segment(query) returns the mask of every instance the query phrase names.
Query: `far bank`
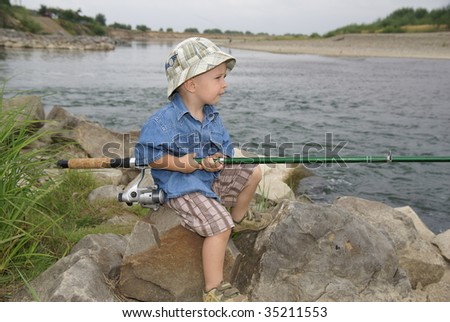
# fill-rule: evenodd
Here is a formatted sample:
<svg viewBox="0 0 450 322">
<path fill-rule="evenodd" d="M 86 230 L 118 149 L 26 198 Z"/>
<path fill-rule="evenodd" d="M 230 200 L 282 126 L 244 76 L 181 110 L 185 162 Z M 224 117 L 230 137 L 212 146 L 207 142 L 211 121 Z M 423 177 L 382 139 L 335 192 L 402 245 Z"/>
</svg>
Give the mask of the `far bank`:
<svg viewBox="0 0 450 322">
<path fill-rule="evenodd" d="M 291 40 L 263 40 L 246 38 L 242 39 L 234 39 L 223 45 L 232 48 L 261 51 L 286 54 L 308 54 L 330 56 L 357 57 L 381 57 L 404 58 L 443 59 L 450 59 L 450 32 L 437 32 L 435 33 L 410 33 L 388 34 L 349 34 L 341 35 L 330 38 Z"/>
</svg>

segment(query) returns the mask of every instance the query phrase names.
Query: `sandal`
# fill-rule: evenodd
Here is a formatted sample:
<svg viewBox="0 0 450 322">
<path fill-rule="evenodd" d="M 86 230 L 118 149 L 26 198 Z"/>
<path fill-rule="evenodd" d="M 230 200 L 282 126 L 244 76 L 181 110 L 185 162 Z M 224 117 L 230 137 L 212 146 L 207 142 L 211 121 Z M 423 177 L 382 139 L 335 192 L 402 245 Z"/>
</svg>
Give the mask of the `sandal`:
<svg viewBox="0 0 450 322">
<path fill-rule="evenodd" d="M 257 212 L 253 213 L 252 211 L 248 210 L 247 214 L 244 217 L 240 222 L 235 222 L 235 226 L 233 230 L 234 232 L 251 231 L 259 231 L 266 228 L 272 221 L 272 215 L 269 213 L 259 213 Z"/>
<path fill-rule="evenodd" d="M 246 302 L 248 301 L 247 297 L 243 295 L 235 288 L 231 284 L 223 281 L 220 285 L 214 288 L 207 292 L 203 292 L 203 301 L 206 302 Z"/>
</svg>

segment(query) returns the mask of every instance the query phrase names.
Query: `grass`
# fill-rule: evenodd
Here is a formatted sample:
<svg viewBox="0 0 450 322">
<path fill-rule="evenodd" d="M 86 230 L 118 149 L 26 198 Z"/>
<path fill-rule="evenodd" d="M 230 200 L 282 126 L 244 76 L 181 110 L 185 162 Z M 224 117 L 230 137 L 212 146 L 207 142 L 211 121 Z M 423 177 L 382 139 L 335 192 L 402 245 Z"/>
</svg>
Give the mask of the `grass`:
<svg viewBox="0 0 450 322">
<path fill-rule="evenodd" d="M 44 171 L 53 166 L 55 150 L 48 148 L 27 148 L 50 133 L 43 131 L 36 131 L 35 127 L 38 122 L 33 120 L 27 115 L 25 106 L 7 110 L 3 103 L 3 95 L 0 95 L 0 186 L 0 301 L 7 300 L 14 291 L 23 286 L 69 252 L 73 245 L 89 233 L 109 233 L 126 234 L 132 231 L 132 225 L 115 226 L 104 224 L 106 219 L 125 212 L 121 204 L 114 202 L 98 202 L 92 203 L 87 200 L 88 194 L 99 185 L 88 172 L 73 170 L 61 171 L 59 175 L 50 177 Z M 132 212 L 140 216 L 144 215 L 149 211 L 138 207 L 127 208 L 127 212 Z"/>
<path fill-rule="evenodd" d="M 0 259 L 0 284 L 17 281 L 17 273 L 28 269 L 55 257 L 54 252 L 47 248 L 47 240 L 50 232 L 59 228 L 58 222 L 59 218 L 49 213 L 42 201 L 43 197 L 49 192 L 37 183 L 42 175 L 45 164 L 39 157 L 44 151 L 37 149 L 24 152 L 24 148 L 40 138 L 41 133 L 29 131 L 36 123 L 27 116 L 24 108 L 9 110 L 3 109 L 3 98 L 0 103 L 1 110 L 0 115 L 0 152 L 0 176 L 1 180 L 0 189 Z"/>
</svg>

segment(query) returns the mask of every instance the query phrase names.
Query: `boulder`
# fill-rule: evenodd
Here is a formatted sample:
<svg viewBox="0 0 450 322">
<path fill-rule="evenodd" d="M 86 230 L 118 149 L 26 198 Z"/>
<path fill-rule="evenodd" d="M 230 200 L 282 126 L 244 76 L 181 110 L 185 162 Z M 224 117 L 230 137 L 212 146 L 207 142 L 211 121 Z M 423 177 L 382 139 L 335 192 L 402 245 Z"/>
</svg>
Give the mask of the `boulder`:
<svg viewBox="0 0 450 322">
<path fill-rule="evenodd" d="M 335 205 L 326 206 L 296 202 L 286 202 L 280 206 L 274 223 L 256 237 L 252 255 L 246 254 L 246 258 L 256 257 L 258 260 L 242 264 L 238 274 L 250 277 L 246 281 L 240 280 L 241 284 L 251 295 L 252 301 L 362 301 L 383 301 L 402 300 L 409 296 L 411 287 L 406 277 L 402 272 L 395 250 L 390 240 L 374 226 L 346 210 Z"/>
<path fill-rule="evenodd" d="M 111 286 L 111 279 L 117 278 L 118 271 L 126 245 L 126 238 L 111 234 L 105 235 L 88 235 L 77 244 L 73 249 L 71 254 L 61 259 L 49 268 L 30 283 L 30 292 L 24 289 L 14 296 L 13 301 L 26 301 L 37 300 L 47 302 L 47 301 L 70 302 L 110 302 L 119 300 Z"/>
<path fill-rule="evenodd" d="M 179 223 L 179 217 L 171 210 L 162 206 L 158 211 L 153 213 L 143 222 L 137 223 L 133 232 L 122 264 L 120 278 L 118 287 L 122 295 L 128 298 L 141 301 L 201 301 L 204 282 L 203 276 L 201 252 L 204 238 L 182 227 Z M 224 272 L 226 281 L 233 280 L 241 256 L 230 239 L 226 255 Z"/>
<path fill-rule="evenodd" d="M 413 220 L 402 212 L 380 202 L 372 201 L 354 197 L 342 197 L 335 200 L 335 205 L 347 210 L 356 216 L 369 223 L 375 227 L 391 241 L 399 257 L 399 263 L 401 268 L 405 270 L 412 285 L 415 289 L 418 285 L 425 286 L 430 284 L 439 282 L 445 271 L 447 265 L 437 250 L 428 242 L 422 238 L 415 227 Z"/>
<path fill-rule="evenodd" d="M 134 145 L 137 139 L 138 132 L 126 133 L 121 133 L 110 130 L 97 123 L 88 120 L 82 117 L 76 117 L 60 106 L 55 106 L 49 113 L 47 117 L 50 129 L 52 129 L 54 133 L 52 137 L 53 141 L 64 141 L 75 142 L 86 152 L 89 157 L 104 157 L 117 158 L 132 157 L 134 154 Z"/>
<path fill-rule="evenodd" d="M 406 215 L 407 216 L 413 221 L 414 226 L 422 238 L 429 242 L 430 242 L 434 239 L 435 235 L 423 222 L 410 206 L 406 206 L 402 207 L 398 207 L 394 209 L 398 211 L 399 211 Z"/>
<path fill-rule="evenodd" d="M 448 230 L 444 232 L 437 235 L 432 241 L 432 243 L 438 247 L 443 257 L 448 261 L 450 261 L 450 230 Z"/>
</svg>

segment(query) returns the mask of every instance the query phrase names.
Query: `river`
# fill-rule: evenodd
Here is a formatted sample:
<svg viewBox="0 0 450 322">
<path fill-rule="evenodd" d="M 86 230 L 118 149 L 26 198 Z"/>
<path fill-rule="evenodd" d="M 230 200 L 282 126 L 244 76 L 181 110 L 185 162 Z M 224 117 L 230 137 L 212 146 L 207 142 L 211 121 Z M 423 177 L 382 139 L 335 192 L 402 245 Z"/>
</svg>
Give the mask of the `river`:
<svg viewBox="0 0 450 322">
<path fill-rule="evenodd" d="M 327 155 L 331 151 L 342 157 L 353 155 L 387 155 L 390 151 L 395 156 L 450 155 L 450 60 L 373 58 L 343 58 L 308 55 L 287 55 L 225 49 L 237 58 L 237 65 L 227 78 L 229 87 L 218 108 L 236 145 L 257 153 L 275 155 Z M 175 43 L 169 42 L 133 43 L 129 46 L 121 46 L 110 52 L 94 52 L 31 50 L 0 50 L 0 80 L 5 83 L 5 97 L 21 94 L 42 94 L 47 113 L 54 105 L 61 105 L 74 114 L 83 115 L 111 129 L 122 131 L 138 130 L 149 115 L 165 103 L 166 83 L 164 64 L 166 56 Z M 395 207 L 410 205 L 431 230 L 438 234 L 450 228 L 450 163 L 393 163 L 389 164 L 353 164 L 316 167 L 312 169 L 320 180 L 305 182 L 299 191 L 308 193 L 315 202 L 331 202 L 336 196 L 349 195 L 380 201 Z"/>
</svg>

